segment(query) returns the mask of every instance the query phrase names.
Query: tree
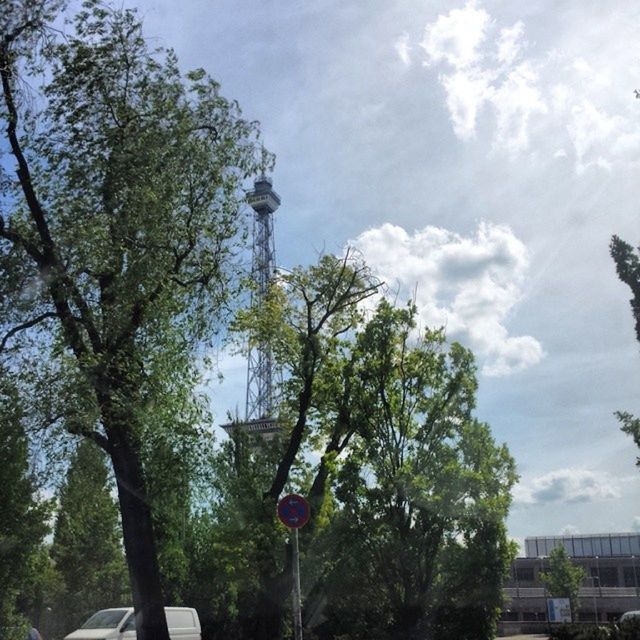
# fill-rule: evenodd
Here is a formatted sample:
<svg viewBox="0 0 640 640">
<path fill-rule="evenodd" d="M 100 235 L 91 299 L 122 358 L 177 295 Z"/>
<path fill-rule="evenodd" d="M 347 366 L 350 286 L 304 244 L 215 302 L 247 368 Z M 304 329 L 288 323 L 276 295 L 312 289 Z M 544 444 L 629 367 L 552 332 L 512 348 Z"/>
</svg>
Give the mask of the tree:
<svg viewBox="0 0 640 640">
<path fill-rule="evenodd" d="M 346 633 L 353 625 L 361 638 L 383 629 L 392 637 L 422 637 L 429 629 L 437 637 L 454 637 L 456 632 L 437 624 L 444 616 L 459 619 L 474 606 L 475 627 L 460 637 L 479 639 L 492 637 L 501 602 L 501 584 L 514 550 L 506 539 L 504 523 L 510 502 L 510 491 L 516 479 L 514 463 L 505 446 L 497 446 L 487 425 L 472 417 L 477 385 L 472 354 L 456 343 L 447 345 L 442 331 L 426 331 L 423 337 L 416 336 L 414 307 L 399 309 L 382 300 L 370 321 L 357 333 L 343 368 L 349 393 L 346 406 L 338 413 L 355 433 L 347 455 L 338 470 L 338 485 L 334 493 L 340 505 L 336 530 L 328 529 L 326 588 L 329 594 L 327 638 Z M 463 590 L 459 581 L 473 573 L 479 574 Z"/>
<path fill-rule="evenodd" d="M 312 519 L 301 531 L 307 611 L 321 611 L 328 618 L 318 632 L 322 638 L 347 634 L 351 637 L 408 637 L 439 628 L 447 638 L 443 625 L 435 625 L 436 613 L 448 606 L 459 616 L 466 610 L 475 621 L 473 638 L 490 638 L 500 609 L 502 578 L 515 551 L 506 538 L 504 521 L 510 502 L 510 489 L 515 481 L 514 463 L 505 447 L 494 444 L 488 426 L 472 417 L 477 383 L 472 355 L 458 344 L 447 345 L 442 331 L 429 331 L 419 339 L 415 327 L 415 308 L 397 309 L 384 300 L 367 322 L 358 301 L 376 291 L 375 285 L 358 286 L 355 304 L 348 304 L 315 334 L 311 329 L 323 304 L 334 299 L 335 282 L 351 280 L 353 269 L 348 262 L 325 256 L 318 266 L 308 270 L 299 269 L 272 287 L 264 311 L 239 318 L 256 340 L 267 337 L 275 358 L 289 372 L 283 387 L 280 420 L 287 430 L 280 451 L 286 451 L 296 426 L 303 420 L 302 436 L 293 466 L 287 471 L 288 487 L 306 494 L 312 505 Z M 483 568 L 468 591 L 480 608 L 472 612 L 471 603 L 456 595 L 463 567 Z M 263 531 L 274 531 L 272 495 L 265 493 Z M 269 480 L 269 474 L 248 485 L 254 493 Z M 319 463 L 305 463 L 303 454 L 320 453 Z M 265 558 L 273 558 L 277 544 L 265 548 Z M 288 596 L 290 584 L 284 583 L 280 593 Z M 278 615 L 278 604 L 271 602 L 272 615 Z M 251 451 L 253 461 L 264 455 Z M 282 576 L 290 569 L 283 563 Z M 227 467 L 235 469 L 231 456 Z"/>
<path fill-rule="evenodd" d="M 611 255 L 616 265 L 616 269 L 619 279 L 631 289 L 633 296 L 630 302 L 635 323 L 636 338 L 640 343 L 640 259 L 633 247 L 615 235 L 611 239 L 610 249 Z M 622 431 L 632 436 L 636 445 L 640 447 L 640 420 L 627 412 L 615 412 L 618 419 L 622 424 Z M 637 462 L 640 467 L 640 457 Z"/>
<path fill-rule="evenodd" d="M 630 302 L 635 323 L 636 338 L 640 341 L 640 259 L 631 245 L 614 235 L 611 240 L 610 247 L 611 255 L 615 263 L 618 276 L 621 281 L 629 286 L 633 295 Z"/>
<path fill-rule="evenodd" d="M 112 486 L 109 477 L 104 453 L 90 441 L 81 441 L 70 464 L 65 482 L 59 493 L 59 504 L 50 553 L 61 581 L 61 591 L 58 595 L 56 605 L 56 618 L 64 622 L 64 626 L 59 631 L 63 636 L 78 628 L 82 622 L 98 609 L 121 606 L 128 598 L 125 561 L 122 547 L 117 505 L 111 495 Z"/>
<path fill-rule="evenodd" d="M 326 492 L 327 470 L 331 458 L 348 443 L 350 437 L 320 400 L 327 395 L 327 381 L 333 379 L 333 365 L 341 347 L 342 336 L 355 329 L 362 317 L 360 304 L 378 291 L 379 284 L 371 275 L 367 267 L 350 250 L 342 257 L 323 255 L 317 264 L 306 268 L 300 267 L 280 276 L 271 286 L 266 300 L 260 306 L 239 314 L 234 327 L 241 339 L 270 344 L 276 362 L 286 371 L 278 419 L 284 431 L 272 454 L 270 471 L 261 477 L 259 505 L 253 509 L 255 530 L 262 532 L 254 558 L 254 568 L 258 573 L 258 600 L 249 604 L 252 613 L 242 612 L 241 617 L 254 620 L 252 626 L 247 625 L 247 637 L 273 639 L 281 637 L 286 603 L 291 590 L 291 546 L 284 541 L 284 533 L 275 516 L 277 502 L 286 487 L 304 486 L 312 501 L 314 516 L 306 532 L 312 532 Z M 326 446 L 314 478 L 300 471 L 305 467 L 303 458 L 310 446 Z M 233 467 L 245 454 L 251 461 L 261 454 L 260 449 L 251 452 L 241 446 L 229 449 L 234 458 Z M 274 543 L 273 532 L 278 534 Z"/>
<path fill-rule="evenodd" d="M 72 33 L 58 42 L 47 27 L 62 4 L 56 0 L 10 0 L 0 16 L 0 78 L 2 82 L 2 118 L 6 125 L 6 143 L 14 160 L 16 175 L 4 171 L 0 177 L 4 207 L 0 217 L 1 315 L 0 351 L 20 376 L 23 396 L 31 395 L 33 379 L 47 375 L 47 386 L 57 391 L 48 412 L 50 422 L 93 441 L 108 454 L 115 476 L 139 640 L 168 640 L 143 446 L 154 425 L 153 408 L 170 386 L 194 379 L 195 350 L 217 329 L 228 296 L 230 271 L 240 223 L 238 212 L 243 180 L 272 163 L 269 154 L 256 154 L 257 124 L 243 120 L 237 104 L 221 97 L 219 85 L 200 70 L 181 76 L 174 53 L 149 50 L 135 12 L 110 8 L 95 0 L 87 0 L 73 22 Z M 28 75 L 45 78 L 41 104 L 24 96 Z"/>
<path fill-rule="evenodd" d="M 48 531 L 47 521 L 50 511 L 50 504 L 37 498 L 36 492 L 38 487 L 30 473 L 28 458 L 28 444 L 22 423 L 23 413 L 19 398 L 7 372 L 0 367 L 0 585 L 0 625 L 9 627 L 20 621 L 20 613 L 27 613 L 19 607 L 18 599 L 33 580 L 33 569 L 45 535 Z"/>
<path fill-rule="evenodd" d="M 556 546 L 549 554 L 549 570 L 540 574 L 541 579 L 544 583 L 551 597 L 565 598 L 569 598 L 572 614 L 572 618 L 576 621 L 579 602 L 578 598 L 581 585 L 585 575 L 583 568 L 573 564 L 571 560 L 568 556 L 563 546 Z"/>
</svg>

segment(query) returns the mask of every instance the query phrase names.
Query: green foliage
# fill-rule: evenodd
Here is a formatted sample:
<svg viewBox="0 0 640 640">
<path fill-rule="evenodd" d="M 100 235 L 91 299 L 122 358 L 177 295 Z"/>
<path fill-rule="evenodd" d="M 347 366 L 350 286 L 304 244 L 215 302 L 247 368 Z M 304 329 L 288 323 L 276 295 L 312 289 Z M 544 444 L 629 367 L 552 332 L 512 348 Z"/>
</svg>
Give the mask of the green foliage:
<svg viewBox="0 0 640 640">
<path fill-rule="evenodd" d="M 329 475 L 337 453 L 346 447 L 353 432 L 347 429 L 337 414 L 337 399 L 331 399 L 336 377 L 340 380 L 344 351 L 348 346 L 348 335 L 355 330 L 362 317 L 359 304 L 376 292 L 378 286 L 363 263 L 349 252 L 342 257 L 323 255 L 317 264 L 305 269 L 299 268 L 280 276 L 271 286 L 265 304 L 239 314 L 234 328 L 243 340 L 267 346 L 286 375 L 282 391 L 278 419 L 283 428 L 281 437 L 274 442 L 266 459 L 272 462 L 271 469 L 254 483 L 255 507 L 250 511 L 254 524 L 250 529 L 258 534 L 252 556 L 258 590 L 255 598 L 243 598 L 239 616 L 245 623 L 245 633 L 252 638 L 279 638 L 284 633 L 285 617 L 291 586 L 290 547 L 285 544 L 283 528 L 274 521 L 276 503 L 283 492 L 289 490 L 303 491 L 309 495 L 313 516 L 302 535 L 305 543 L 310 542 L 320 528 L 327 525 L 330 511 Z M 304 454 L 324 448 L 321 464 L 316 469 L 304 458 Z"/>
<path fill-rule="evenodd" d="M 601 625 L 581 624 L 571 624 L 553 625 L 549 636 L 550 640 L 637 640 L 640 636 L 640 620 L 633 618 L 624 622 L 616 624 Z"/>
<path fill-rule="evenodd" d="M 176 599 L 184 586 L 188 562 L 182 550 L 192 466 L 168 477 L 165 466 L 189 460 L 199 421 L 205 421 L 201 401 L 192 394 L 197 381 L 196 362 L 201 348 L 220 328 L 238 283 L 236 258 L 243 245 L 244 222 L 239 212 L 245 179 L 273 165 L 273 156 L 259 150 L 257 123 L 244 120 L 237 104 L 221 96 L 219 84 L 200 69 L 182 76 L 174 52 L 152 49 L 144 38 L 138 13 L 93 0 L 86 0 L 68 25 L 63 39 L 47 26 L 61 7 L 59 0 L 8 0 L 0 18 L 0 73 L 3 77 L 1 115 L 11 156 L 2 159 L 0 181 L 0 356 L 15 375 L 21 398 L 29 398 L 31 427 L 65 429 L 68 433 L 88 437 L 110 454 L 119 485 L 128 487 L 121 505 L 122 529 L 134 586 L 148 595 L 133 598 L 149 612 L 160 610 L 161 581 L 169 597 Z M 156 508 L 162 577 L 154 560 L 141 562 L 140 545 L 153 545 L 152 509 Z M 38 102 L 30 101 L 22 90 L 27 76 L 42 79 Z M 149 636 L 167 637 L 157 615 L 146 615 Z M 61 439 L 52 437 L 54 449 Z"/>
<path fill-rule="evenodd" d="M 495 445 L 487 426 L 472 417 L 477 385 L 472 355 L 458 344 L 447 345 L 441 331 L 427 331 L 421 339 L 414 335 L 414 308 L 398 309 L 382 300 L 370 321 L 357 331 L 338 383 L 348 384 L 348 420 L 356 434 L 337 473 L 336 496 L 341 506 L 325 536 L 324 549 L 326 562 L 324 584 L 329 599 L 324 637 L 355 632 L 354 637 L 365 637 L 376 630 L 403 637 L 424 634 L 433 620 L 435 637 L 453 637 L 452 618 L 468 615 L 467 622 L 474 621 L 461 637 L 492 638 L 500 609 L 502 580 L 514 552 L 505 535 L 504 522 L 510 502 L 510 490 L 516 478 L 513 460 L 504 446 Z"/>
<path fill-rule="evenodd" d="M 64 622 L 63 628 L 57 630 L 61 635 L 77 629 L 82 622 L 98 609 L 122 605 L 130 600 L 125 562 L 120 537 L 117 506 L 111 494 L 112 484 L 109 480 L 105 456 L 95 445 L 88 441 L 84 441 L 79 444 L 75 455 L 70 464 L 66 480 L 59 493 L 59 504 L 50 554 L 60 581 L 60 590 L 54 601 L 56 619 Z"/>
<path fill-rule="evenodd" d="M 452 539 L 445 545 L 442 555 L 442 568 L 439 582 L 442 590 L 437 599 L 439 603 L 435 610 L 433 634 L 434 640 L 453 638 L 481 640 L 495 637 L 498 616 L 503 604 L 502 587 L 505 571 L 517 553 L 517 545 L 508 540 L 505 522 L 498 520 L 491 522 L 478 522 L 476 531 L 471 531 L 464 544 Z"/>
<path fill-rule="evenodd" d="M 640 341 L 640 259 L 633 247 L 621 239 L 617 236 L 613 236 L 610 245 L 610 252 L 616 266 L 616 270 L 619 278 L 622 282 L 628 285 L 633 296 L 630 302 L 635 323 L 636 338 Z"/>
<path fill-rule="evenodd" d="M 621 430 L 632 437 L 636 446 L 640 447 L 640 420 L 627 412 L 616 412 L 615 415 L 622 424 Z M 637 458 L 636 465 L 640 467 L 640 458 Z"/>
<path fill-rule="evenodd" d="M 260 597 L 265 587 L 263 580 L 282 571 L 285 558 L 283 551 L 286 535 L 284 528 L 277 523 L 274 510 L 264 503 L 263 492 L 270 482 L 280 453 L 277 444 L 262 443 L 245 434 L 237 433 L 232 441 L 228 441 L 213 455 L 210 502 L 191 517 L 187 531 L 186 554 L 189 560 L 189 580 L 184 591 L 184 600 L 198 607 L 205 635 L 216 638 L 237 637 L 255 638 L 252 626 L 259 615 Z"/>
<path fill-rule="evenodd" d="M 0 626 L 12 626 L 20 623 L 19 609 L 27 613 L 26 607 L 18 605 L 34 580 L 34 566 L 44 537 L 48 531 L 47 520 L 50 513 L 50 503 L 38 499 L 36 494 L 37 486 L 29 472 L 28 453 L 28 444 L 23 427 L 23 410 L 15 388 L 6 370 L 0 368 L 0 585 Z"/>
<path fill-rule="evenodd" d="M 556 546 L 551 552 L 549 556 L 549 569 L 545 572 L 540 574 L 540 578 L 544 583 L 551 597 L 569 598 L 573 617 L 573 619 L 576 619 L 578 608 L 578 597 L 581 585 L 585 575 L 584 568 L 574 565 L 563 546 Z"/>
<path fill-rule="evenodd" d="M 611 255 L 615 263 L 618 276 L 621 281 L 629 286 L 633 296 L 630 301 L 635 324 L 636 339 L 640 342 L 640 258 L 632 246 L 622 240 L 617 236 L 613 236 L 610 245 Z M 632 437 L 636 445 L 640 447 L 640 420 L 627 412 L 616 412 L 616 416 L 622 424 L 621 430 Z M 640 466 L 640 458 L 637 458 L 637 465 Z"/>
</svg>

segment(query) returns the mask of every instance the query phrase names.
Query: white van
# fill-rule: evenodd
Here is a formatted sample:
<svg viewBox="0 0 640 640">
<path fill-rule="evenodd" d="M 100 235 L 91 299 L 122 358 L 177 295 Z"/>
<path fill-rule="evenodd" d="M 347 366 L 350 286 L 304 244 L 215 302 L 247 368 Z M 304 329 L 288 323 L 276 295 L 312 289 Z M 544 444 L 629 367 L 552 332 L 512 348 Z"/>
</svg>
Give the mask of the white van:
<svg viewBox="0 0 640 640">
<path fill-rule="evenodd" d="M 79 629 L 66 636 L 64 640 L 135 640 L 136 636 L 134 612 L 133 606 L 128 608 L 117 608 L 101 610 L 92 615 Z M 171 640 L 201 640 L 201 630 L 199 618 L 195 609 L 180 607 L 164 607 Z"/>
<path fill-rule="evenodd" d="M 622 615 L 619 620 L 621 623 L 632 619 L 639 618 L 640 616 L 640 610 L 636 610 L 632 611 L 628 611 L 622 614 Z"/>
</svg>

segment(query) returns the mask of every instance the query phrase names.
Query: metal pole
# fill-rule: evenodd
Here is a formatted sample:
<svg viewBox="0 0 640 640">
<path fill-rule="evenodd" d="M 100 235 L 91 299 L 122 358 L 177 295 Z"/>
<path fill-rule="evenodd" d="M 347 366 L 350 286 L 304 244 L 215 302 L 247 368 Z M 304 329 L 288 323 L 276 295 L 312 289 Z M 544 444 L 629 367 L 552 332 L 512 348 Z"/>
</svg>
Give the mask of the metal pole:
<svg viewBox="0 0 640 640">
<path fill-rule="evenodd" d="M 632 561 L 632 567 L 634 578 L 634 583 L 636 598 L 640 597 L 639 596 L 638 588 L 637 575 L 636 570 L 635 555 L 631 555 Z"/>
<path fill-rule="evenodd" d="M 594 588 L 593 598 L 594 600 L 594 605 L 595 617 L 596 625 L 598 622 L 598 615 L 597 600 L 597 596 Z"/>
<path fill-rule="evenodd" d="M 293 599 L 294 629 L 294 636 L 295 640 L 302 640 L 301 594 L 299 556 L 298 528 L 294 529 L 293 542 L 293 576 L 294 582 L 292 595 Z"/>
</svg>

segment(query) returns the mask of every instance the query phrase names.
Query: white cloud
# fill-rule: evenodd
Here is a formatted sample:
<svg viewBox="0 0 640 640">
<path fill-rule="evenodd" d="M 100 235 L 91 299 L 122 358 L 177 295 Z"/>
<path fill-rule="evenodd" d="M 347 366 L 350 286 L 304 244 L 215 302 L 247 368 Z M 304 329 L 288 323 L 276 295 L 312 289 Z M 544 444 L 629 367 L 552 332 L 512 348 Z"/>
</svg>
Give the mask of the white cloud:
<svg viewBox="0 0 640 640">
<path fill-rule="evenodd" d="M 463 9 L 453 9 L 448 14 L 439 16 L 435 22 L 426 26 L 423 41 L 419 44 L 426 52 L 429 64 L 444 61 L 457 68 L 468 67 L 477 61 L 478 55 L 477 49 L 485 38 L 485 34 L 490 21 L 489 14 L 483 9 L 477 8 L 476 3 L 472 0 L 467 3 Z"/>
<path fill-rule="evenodd" d="M 589 470 L 576 468 L 565 468 L 556 470 L 516 486 L 513 493 L 515 501 L 524 504 L 541 504 L 562 502 L 567 503 L 574 503 L 591 502 L 621 497 L 619 483 L 607 473 L 603 472 L 596 473 Z"/>
<path fill-rule="evenodd" d="M 393 289 L 397 288 L 407 296 L 415 294 L 415 300 L 423 326 L 445 326 L 449 336 L 470 346 L 483 362 L 483 373 L 490 376 L 503 376 L 538 363 L 544 356 L 542 345 L 532 336 L 510 336 L 505 324 L 506 317 L 521 297 L 521 285 L 530 260 L 528 250 L 509 228 L 481 222 L 474 236 L 465 237 L 442 228 L 429 226 L 410 234 L 400 227 L 388 223 L 360 234 L 352 244 L 360 250 L 373 271 Z"/>
<path fill-rule="evenodd" d="M 530 117 L 534 114 L 547 112 L 547 106 L 537 85 L 538 75 L 530 63 L 524 62 L 509 72 L 504 82 L 493 92 L 492 102 L 496 109 L 496 132 L 494 140 L 494 147 L 501 148 L 511 153 L 519 152 L 529 147 L 529 141 L 528 129 Z"/>
<path fill-rule="evenodd" d="M 490 99 L 494 91 L 491 85 L 491 76 L 475 69 L 464 69 L 448 75 L 444 74 L 439 78 L 447 94 L 446 99 L 455 134 L 459 139 L 466 140 L 475 137 L 477 116 L 480 109 L 486 101 Z"/>
<path fill-rule="evenodd" d="M 611 79 L 621 72 L 611 67 L 613 63 L 597 48 L 582 55 L 556 49 L 522 58 L 527 46 L 524 22 L 518 21 L 510 27 L 500 27 L 478 2 L 468 2 L 463 8 L 450 10 L 426 25 L 424 39 L 420 44 L 425 52 L 425 67 L 436 67 L 455 135 L 464 142 L 476 138 L 479 116 L 483 109 L 495 116 L 491 149 L 515 156 L 536 146 L 536 151 L 543 151 L 542 157 L 554 158 L 559 143 L 572 152 L 576 174 L 583 174 L 589 167 L 612 171 L 616 162 L 625 162 L 640 150 L 640 136 L 636 128 L 637 114 L 632 110 L 630 90 L 623 96 Z M 532 141 L 532 130 L 538 136 Z"/>
<path fill-rule="evenodd" d="M 395 49 L 402 62 L 407 66 L 411 65 L 411 60 L 409 40 L 409 33 L 403 33 L 394 44 Z"/>
<path fill-rule="evenodd" d="M 503 63 L 510 64 L 517 58 L 524 46 L 523 38 L 524 34 L 524 25 L 522 21 L 518 21 L 511 28 L 504 28 L 500 30 L 500 34 L 498 40 L 498 61 Z"/>
<path fill-rule="evenodd" d="M 533 114 L 546 112 L 547 107 L 536 84 L 538 77 L 531 64 L 527 62 L 511 67 L 523 48 L 524 25 L 520 20 L 511 27 L 501 29 L 497 42 L 497 53 L 492 56 L 482 51 L 481 46 L 486 43 L 488 30 L 491 24 L 490 16 L 471 1 L 462 10 L 456 9 L 438 17 L 434 23 L 427 25 L 424 40 L 421 44 L 427 54 L 427 64 L 447 63 L 454 68 L 453 73 L 440 74 L 439 80 L 446 92 L 446 101 L 456 136 L 463 140 L 469 140 L 475 136 L 477 117 L 483 105 L 489 102 L 495 107 L 497 127 L 493 147 L 512 153 L 527 148 L 529 141 L 527 130 L 530 118 Z"/>
<path fill-rule="evenodd" d="M 631 528 L 632 528 L 632 531 L 636 532 L 640 532 L 640 516 L 636 516 L 633 520 Z"/>
<path fill-rule="evenodd" d="M 610 117 L 604 111 L 597 108 L 589 100 L 584 99 L 581 103 L 573 106 L 571 110 L 571 119 L 567 126 L 568 133 L 574 147 L 576 155 L 576 170 L 580 174 L 593 163 L 606 168 L 608 163 L 606 159 L 599 154 L 590 162 L 586 160 L 591 155 L 606 152 L 604 146 L 613 134 L 622 124 L 620 117 Z"/>
</svg>

